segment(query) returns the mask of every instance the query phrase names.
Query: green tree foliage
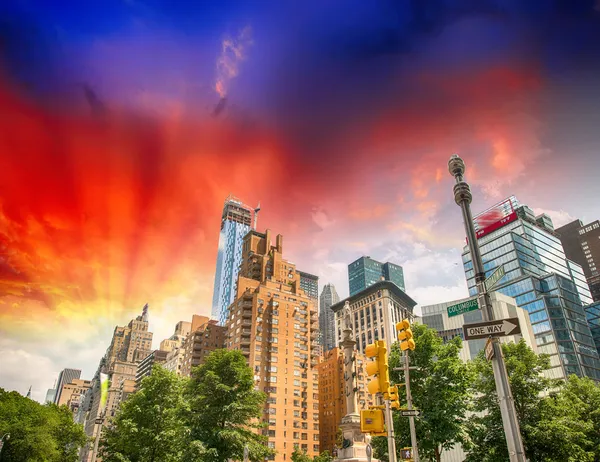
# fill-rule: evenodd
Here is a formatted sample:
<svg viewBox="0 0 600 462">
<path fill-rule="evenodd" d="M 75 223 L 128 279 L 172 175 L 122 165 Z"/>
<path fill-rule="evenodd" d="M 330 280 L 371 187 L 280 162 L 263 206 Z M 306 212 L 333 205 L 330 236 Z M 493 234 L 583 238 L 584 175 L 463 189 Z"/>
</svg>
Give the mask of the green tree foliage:
<svg viewBox="0 0 600 462">
<path fill-rule="evenodd" d="M 321 453 L 313 458 L 313 462 L 332 462 L 334 458 L 328 450 L 326 450 Z"/>
<path fill-rule="evenodd" d="M 313 461 L 306 453 L 306 452 L 301 450 L 297 447 L 296 446 L 291 456 L 291 458 L 292 462 L 313 462 Z"/>
<path fill-rule="evenodd" d="M 509 343 L 502 346 L 526 454 L 530 462 L 545 461 L 594 461 L 589 434 L 594 426 L 583 417 L 587 408 L 585 403 L 568 394 L 578 394 L 579 379 L 570 379 L 563 390 L 545 397 L 550 391 L 558 389 L 562 383 L 544 377 L 543 372 L 551 366 L 547 355 L 536 355 L 522 339 L 519 343 Z M 482 352 L 472 363 L 475 379 L 472 386 L 473 398 L 472 410 L 476 413 L 469 421 L 468 430 L 470 442 L 465 448 L 470 452 L 466 461 L 492 462 L 508 460 L 508 454 L 491 364 L 484 356 Z"/>
<path fill-rule="evenodd" d="M 100 447 L 100 455 L 105 462 L 173 462 L 181 460 L 184 451 L 186 434 L 184 413 L 185 403 L 183 396 L 185 380 L 157 365 L 155 365 L 151 375 L 143 379 L 140 390 L 123 403 L 110 425 L 104 427 Z"/>
<path fill-rule="evenodd" d="M 9 433 L 11 438 L 6 440 L 0 456 L 0 462 L 77 462 L 79 448 L 85 444 L 87 440 L 82 426 L 74 423 L 71 411 L 65 406 L 59 407 L 53 404 L 42 405 L 22 396 L 16 392 L 10 392 L 0 389 L 0 436 Z"/>
<path fill-rule="evenodd" d="M 443 451 L 452 448 L 455 444 L 464 442 L 466 438 L 465 424 L 467 408 L 469 400 L 470 368 L 460 359 L 461 339 L 457 337 L 444 344 L 435 330 L 421 324 L 416 324 L 412 327 L 416 349 L 409 354 L 410 365 L 418 368 L 410 371 L 410 382 L 413 406 L 421 411 L 421 418 L 415 419 L 420 456 L 438 462 Z M 397 450 L 411 445 L 408 419 L 395 410 L 394 415 L 394 426 Z M 396 344 L 392 348 L 389 361 L 391 383 L 404 384 L 404 372 L 393 370 L 404 366 L 404 360 Z M 387 460 L 387 439 L 382 437 L 372 439 L 376 457 Z M 404 388 L 399 387 L 401 406 L 406 407 Z"/>
<path fill-rule="evenodd" d="M 254 431 L 262 426 L 256 422 L 261 416 L 266 397 L 264 393 L 255 390 L 252 369 L 248 367 L 245 358 L 240 351 L 216 350 L 207 357 L 205 363 L 194 370 L 185 395 L 189 401 L 189 417 L 190 435 L 192 442 L 201 442 L 204 447 L 203 459 L 208 462 L 224 462 L 229 459 L 243 460 L 244 447 L 248 447 L 250 461 L 261 461 L 274 452 L 266 446 L 267 438 Z"/>
</svg>

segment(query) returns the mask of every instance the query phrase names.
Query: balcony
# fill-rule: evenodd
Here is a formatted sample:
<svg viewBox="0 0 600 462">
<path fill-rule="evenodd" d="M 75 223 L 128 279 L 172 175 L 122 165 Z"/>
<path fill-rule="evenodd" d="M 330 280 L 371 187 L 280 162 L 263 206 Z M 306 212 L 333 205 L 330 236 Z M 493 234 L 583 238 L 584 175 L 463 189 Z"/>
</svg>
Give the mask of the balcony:
<svg viewBox="0 0 600 462">
<path fill-rule="evenodd" d="M 252 318 L 252 310 L 250 309 L 244 309 L 242 312 L 242 318 Z"/>
</svg>

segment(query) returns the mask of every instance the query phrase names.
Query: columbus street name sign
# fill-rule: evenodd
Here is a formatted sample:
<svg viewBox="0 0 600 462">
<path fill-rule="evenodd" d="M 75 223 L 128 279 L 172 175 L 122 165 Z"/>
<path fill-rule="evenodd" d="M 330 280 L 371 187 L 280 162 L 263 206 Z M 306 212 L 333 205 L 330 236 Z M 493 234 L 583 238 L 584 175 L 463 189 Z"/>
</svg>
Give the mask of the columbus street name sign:
<svg viewBox="0 0 600 462">
<path fill-rule="evenodd" d="M 477 299 L 473 299 L 454 305 L 448 307 L 447 309 L 448 317 L 452 317 L 455 316 L 479 309 L 478 303 Z"/>
</svg>

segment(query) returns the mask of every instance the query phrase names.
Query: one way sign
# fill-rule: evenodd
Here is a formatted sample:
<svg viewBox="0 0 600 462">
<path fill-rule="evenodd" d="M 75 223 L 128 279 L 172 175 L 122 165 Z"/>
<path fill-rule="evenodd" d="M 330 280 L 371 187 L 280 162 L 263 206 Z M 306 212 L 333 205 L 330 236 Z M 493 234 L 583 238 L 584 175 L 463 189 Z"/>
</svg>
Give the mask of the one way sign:
<svg viewBox="0 0 600 462">
<path fill-rule="evenodd" d="M 463 325 L 463 328 L 465 340 L 469 340 L 486 338 L 492 336 L 503 336 L 516 335 L 521 333 L 521 331 L 518 318 L 511 318 L 478 323 L 467 324 Z"/>
</svg>

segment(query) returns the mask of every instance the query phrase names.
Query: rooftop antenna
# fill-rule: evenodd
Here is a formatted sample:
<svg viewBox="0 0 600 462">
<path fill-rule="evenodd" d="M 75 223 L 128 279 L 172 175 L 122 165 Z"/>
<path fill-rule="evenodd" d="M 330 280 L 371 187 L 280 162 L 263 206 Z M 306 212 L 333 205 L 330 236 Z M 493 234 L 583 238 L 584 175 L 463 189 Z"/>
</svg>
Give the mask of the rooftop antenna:
<svg viewBox="0 0 600 462">
<path fill-rule="evenodd" d="M 258 214 L 261 208 L 260 205 L 260 201 L 259 201 L 257 206 L 254 210 L 254 222 L 253 229 L 256 230 L 257 230 L 257 224 Z"/>
</svg>

